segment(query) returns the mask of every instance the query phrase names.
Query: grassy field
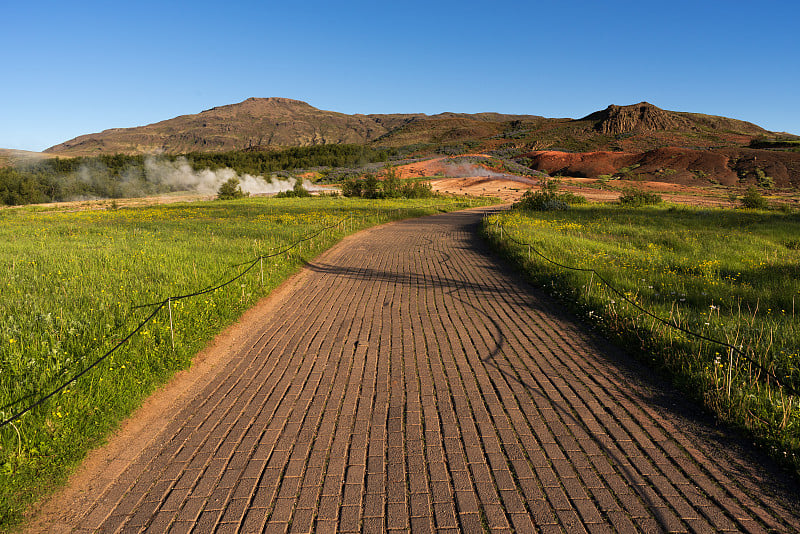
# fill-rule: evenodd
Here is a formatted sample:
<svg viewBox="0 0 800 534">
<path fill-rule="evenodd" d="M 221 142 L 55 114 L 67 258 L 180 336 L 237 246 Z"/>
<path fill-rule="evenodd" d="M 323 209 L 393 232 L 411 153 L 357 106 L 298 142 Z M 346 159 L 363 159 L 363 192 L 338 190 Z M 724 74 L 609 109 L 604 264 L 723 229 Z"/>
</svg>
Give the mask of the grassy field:
<svg viewBox="0 0 800 534">
<path fill-rule="evenodd" d="M 800 471 L 800 401 L 795 393 L 800 390 L 800 214 L 678 207 L 628 208 L 595 204 L 558 212 L 524 212 L 516 210 L 486 219 L 483 230 L 490 240 L 528 273 L 537 285 L 545 286 L 573 308 L 584 321 L 620 340 L 635 352 L 668 370 L 679 386 L 702 402 L 720 418 L 748 431 L 773 453 Z M 664 321 L 734 347 L 713 343 L 667 325 L 631 304 L 635 303 Z M 597 273 L 566 269 L 541 258 L 536 251 L 562 265 L 593 270 Z M 620 293 L 610 290 L 600 279 L 608 280 Z"/>
<path fill-rule="evenodd" d="M 339 198 L 264 199 L 200 202 L 136 208 L 74 211 L 36 207 L 0 210 L 0 361 L 0 422 L 9 419 L 90 366 L 156 312 L 130 340 L 73 383 L 34 409 L 0 428 L 0 531 L 19 522 L 26 507 L 62 481 L 73 467 L 151 392 L 178 370 L 189 366 L 193 356 L 214 336 L 309 259 L 352 231 L 389 220 L 466 207 L 477 201 L 445 199 L 375 201 Z M 168 307 L 140 306 L 214 286 L 240 274 L 250 264 L 254 268 L 233 283 L 209 293 L 172 302 L 175 340 L 173 349 Z M 263 260 L 263 284 L 260 256 L 269 255 L 325 227 L 330 228 L 287 253 Z"/>
</svg>

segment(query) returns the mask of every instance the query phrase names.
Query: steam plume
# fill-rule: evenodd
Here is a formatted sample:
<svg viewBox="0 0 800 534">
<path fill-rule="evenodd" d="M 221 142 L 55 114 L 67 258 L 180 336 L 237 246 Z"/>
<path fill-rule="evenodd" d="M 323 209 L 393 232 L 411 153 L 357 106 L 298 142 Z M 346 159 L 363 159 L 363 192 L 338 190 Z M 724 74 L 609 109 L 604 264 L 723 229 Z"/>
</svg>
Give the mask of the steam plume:
<svg viewBox="0 0 800 534">
<path fill-rule="evenodd" d="M 483 177 L 513 181 L 529 185 L 538 185 L 538 181 L 528 178 L 510 174 L 496 172 L 481 166 L 469 163 L 459 163 L 457 164 L 445 164 L 444 171 L 447 176 L 454 177 Z"/>
<path fill-rule="evenodd" d="M 232 178 L 238 178 L 242 191 L 255 195 L 262 194 L 274 194 L 292 189 L 296 183 L 296 178 L 279 179 L 274 177 L 270 179 L 245 173 L 240 175 L 232 169 L 226 168 L 214 170 L 206 169 L 197 171 L 193 169 L 185 158 L 179 158 L 174 161 L 160 160 L 150 156 L 145 161 L 145 173 L 149 181 L 166 185 L 174 189 L 193 191 L 203 194 L 215 194 L 223 183 Z M 322 189 L 315 186 L 308 180 L 303 180 L 302 184 L 309 191 Z"/>
</svg>

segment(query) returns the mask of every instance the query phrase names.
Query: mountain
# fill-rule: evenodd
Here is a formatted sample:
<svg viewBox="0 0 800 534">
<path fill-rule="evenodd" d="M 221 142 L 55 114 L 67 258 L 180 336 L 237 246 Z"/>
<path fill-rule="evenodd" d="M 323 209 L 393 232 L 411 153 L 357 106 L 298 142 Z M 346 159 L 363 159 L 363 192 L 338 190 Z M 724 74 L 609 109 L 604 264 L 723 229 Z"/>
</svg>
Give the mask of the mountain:
<svg viewBox="0 0 800 534">
<path fill-rule="evenodd" d="M 393 114 L 351 115 L 318 109 L 304 102 L 285 98 L 250 98 L 240 103 L 217 107 L 192 115 L 186 115 L 140 127 L 111 129 L 99 133 L 84 135 L 47 149 L 48 155 L 71 156 L 122 153 L 128 154 L 157 153 L 215 152 L 241 150 L 273 150 L 288 147 L 327 144 L 365 144 L 390 147 L 413 147 L 420 151 L 458 152 L 504 148 L 517 151 L 558 150 L 577 152 L 597 150 L 639 152 L 666 146 L 679 146 L 696 149 L 746 146 L 754 140 L 776 136 L 753 124 L 728 118 L 664 110 L 645 102 L 628 106 L 612 106 L 579 119 L 559 118 L 491 113 Z"/>
<path fill-rule="evenodd" d="M 320 144 L 366 143 L 408 120 L 412 116 L 376 116 L 350 115 L 320 110 L 300 101 L 283 98 L 250 98 L 238 104 L 217 107 L 192 115 L 186 115 L 141 127 L 107 130 L 100 133 L 84 135 L 47 149 L 45 152 L 66 155 L 90 155 L 102 153 L 121 153 L 132 154 L 158 152 L 181 153 L 194 151 L 213 152 L 250 149 L 256 147 L 304 146 Z"/>
</svg>

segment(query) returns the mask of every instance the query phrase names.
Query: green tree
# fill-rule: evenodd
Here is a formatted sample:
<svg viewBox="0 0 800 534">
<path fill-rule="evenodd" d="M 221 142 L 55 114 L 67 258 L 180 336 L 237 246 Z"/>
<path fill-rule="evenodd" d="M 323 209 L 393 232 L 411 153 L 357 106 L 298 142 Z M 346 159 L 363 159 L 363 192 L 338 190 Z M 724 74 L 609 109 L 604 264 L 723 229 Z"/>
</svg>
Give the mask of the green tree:
<svg viewBox="0 0 800 534">
<path fill-rule="evenodd" d="M 362 193 L 362 187 L 361 181 L 355 178 L 348 178 L 341 183 L 342 195 L 346 197 L 360 197 Z"/>
<path fill-rule="evenodd" d="M 761 194 L 755 186 L 751 185 L 746 191 L 744 195 L 740 200 L 741 203 L 744 208 L 753 209 L 766 209 L 768 205 L 767 201 Z"/>
<path fill-rule="evenodd" d="M 381 192 L 379 189 L 379 181 L 375 175 L 369 174 L 362 182 L 362 197 L 367 198 L 373 199 L 382 197 Z"/>
<path fill-rule="evenodd" d="M 401 188 L 401 183 L 395 168 L 388 165 L 386 167 L 386 173 L 383 182 L 383 195 L 387 198 L 396 198 L 400 197 L 402 193 Z"/>
<path fill-rule="evenodd" d="M 246 193 L 241 190 L 239 179 L 234 177 L 229 179 L 221 185 L 218 191 L 217 198 L 219 200 L 228 200 L 242 198 L 250 195 Z"/>
</svg>

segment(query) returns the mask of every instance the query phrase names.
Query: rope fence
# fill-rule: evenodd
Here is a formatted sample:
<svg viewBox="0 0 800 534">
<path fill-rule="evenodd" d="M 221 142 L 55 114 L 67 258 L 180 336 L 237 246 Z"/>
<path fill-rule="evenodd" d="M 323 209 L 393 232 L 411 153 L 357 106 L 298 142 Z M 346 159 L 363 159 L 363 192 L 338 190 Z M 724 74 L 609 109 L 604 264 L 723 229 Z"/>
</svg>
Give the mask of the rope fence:
<svg viewBox="0 0 800 534">
<path fill-rule="evenodd" d="M 287 245 L 269 248 L 266 253 L 246 262 L 230 265 L 229 268 L 245 267 L 240 272 L 231 278 L 196 291 L 179 295 L 169 296 L 161 300 L 132 306 L 131 310 L 155 307 L 139 324 L 112 347 L 79 372 L 56 387 L 51 391 L 1 422 L 0 429 L 10 424 L 68 387 L 96 367 L 124 345 L 154 319 L 163 308 L 167 307 L 169 311 L 171 341 L 174 349 L 174 335 L 172 311 L 172 302 L 208 294 L 226 287 L 240 279 L 259 266 L 260 270 L 260 281 L 263 286 L 264 279 L 264 260 L 284 255 L 299 247 L 304 243 L 312 240 L 325 232 L 334 228 L 341 228 L 344 224 L 346 232 L 354 230 L 356 217 L 352 212 L 334 223 L 306 235 Z M 448 211 L 441 208 L 441 204 L 416 208 L 399 208 L 382 212 L 388 215 L 394 212 L 402 213 L 411 209 L 434 209 L 441 212 Z M 36 396 L 40 392 L 34 391 L 3 406 L 0 410 L 15 406 Z M 375 215 L 379 215 L 381 211 L 376 208 Z M 361 216 L 362 222 L 367 217 Z"/>
<path fill-rule="evenodd" d="M 523 242 L 516 238 L 506 229 L 505 234 L 505 239 L 522 247 L 528 249 L 528 259 L 534 253 L 547 262 L 565 270 L 588 273 L 599 280 L 616 295 L 641 312 L 659 323 L 700 340 L 720 346 L 741 357 L 756 367 L 775 384 L 780 388 L 785 390 L 792 395 L 798 396 L 798 390 L 793 384 L 784 382 L 781 378 L 767 368 L 760 362 L 754 359 L 752 355 L 733 344 L 698 333 L 678 324 L 671 320 L 667 320 L 648 310 L 635 301 L 631 299 L 599 273 L 596 269 L 571 266 L 558 262 L 542 253 L 533 243 Z M 504 240 L 504 226 L 498 218 L 495 224 L 500 240 Z"/>
</svg>

